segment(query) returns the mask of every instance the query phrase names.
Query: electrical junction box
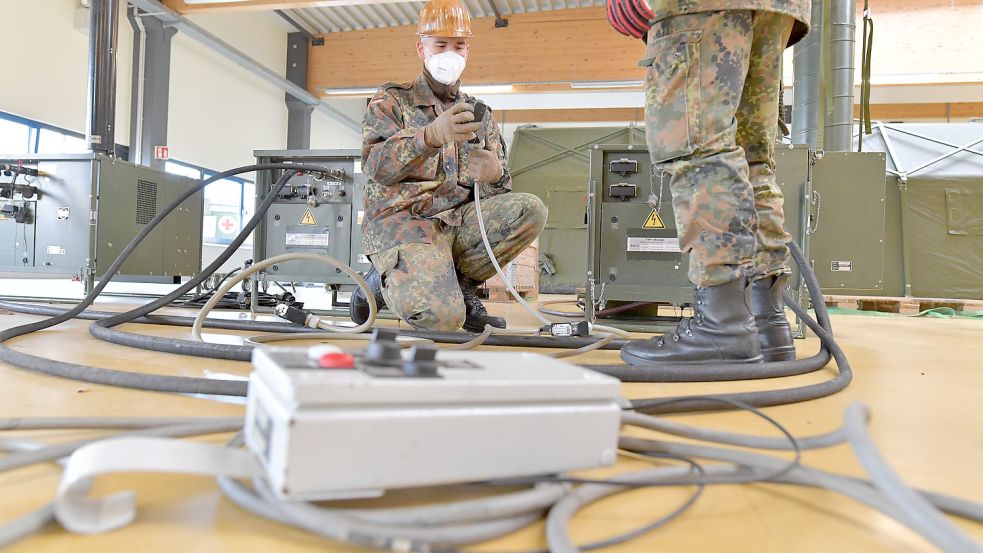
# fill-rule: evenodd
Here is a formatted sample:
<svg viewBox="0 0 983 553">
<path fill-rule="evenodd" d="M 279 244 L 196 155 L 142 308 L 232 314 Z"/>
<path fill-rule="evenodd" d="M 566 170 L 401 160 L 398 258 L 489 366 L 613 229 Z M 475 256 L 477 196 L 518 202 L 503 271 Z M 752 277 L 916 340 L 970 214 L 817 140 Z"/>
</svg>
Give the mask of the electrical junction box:
<svg viewBox="0 0 983 553">
<path fill-rule="evenodd" d="M 590 321 L 598 310 L 625 302 L 654 301 L 676 307 L 692 301 L 692 287 L 686 276 L 688 263 L 679 246 L 669 187 L 670 175 L 661 177 L 653 170 L 649 155 L 644 146 L 620 145 L 595 145 L 590 147 L 588 220 L 587 315 Z"/>
<path fill-rule="evenodd" d="M 311 253 L 326 254 L 346 263 L 364 275 L 372 266 L 364 254 L 361 229 L 364 218 L 363 196 L 366 179 L 361 170 L 360 150 L 305 150 L 255 151 L 257 163 L 295 163 L 322 166 L 333 174 L 319 175 L 304 174 L 292 177 L 272 205 L 254 234 L 254 254 L 256 261 L 288 253 Z M 280 266 L 275 266 L 258 276 L 264 281 L 325 283 L 334 290 L 353 289 L 354 284 L 349 275 L 320 263 L 305 261 L 293 261 Z M 256 206 L 264 200 L 281 173 L 264 171 L 257 176 Z"/>
<path fill-rule="evenodd" d="M 375 363 L 368 354 L 329 353 L 319 359 L 318 348 L 260 348 L 254 350 L 248 397 L 245 441 L 264 467 L 271 487 L 281 499 L 312 500 L 378 496 L 388 489 L 482 481 L 497 478 L 540 475 L 613 464 L 616 459 L 621 410 L 619 380 L 545 356 L 530 353 L 440 351 L 428 361 L 413 362 L 421 354 L 394 349 L 388 366 Z M 430 370 L 415 369 L 426 364 Z"/>
<path fill-rule="evenodd" d="M 0 164 L 22 169 L 0 172 L 0 271 L 30 274 L 72 275 L 82 280 L 86 294 L 126 246 L 160 211 L 198 182 L 194 180 L 99 154 L 36 154 L 26 157 L 0 155 Z M 201 269 L 203 196 L 196 194 L 184 202 L 147 237 L 122 266 L 119 275 L 113 280 L 164 283 L 179 283 L 182 276 L 192 276 Z"/>
</svg>

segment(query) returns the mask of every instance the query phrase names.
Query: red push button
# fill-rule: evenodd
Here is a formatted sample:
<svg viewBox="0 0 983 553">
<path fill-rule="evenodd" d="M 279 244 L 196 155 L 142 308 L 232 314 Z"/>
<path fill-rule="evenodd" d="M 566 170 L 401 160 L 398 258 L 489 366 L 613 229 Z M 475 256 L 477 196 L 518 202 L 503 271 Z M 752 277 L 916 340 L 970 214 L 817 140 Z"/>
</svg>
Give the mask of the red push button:
<svg viewBox="0 0 983 553">
<path fill-rule="evenodd" d="M 355 365 L 355 359 L 351 354 L 345 353 L 326 353 L 319 358 L 318 362 L 320 367 L 328 369 L 352 369 Z"/>
</svg>

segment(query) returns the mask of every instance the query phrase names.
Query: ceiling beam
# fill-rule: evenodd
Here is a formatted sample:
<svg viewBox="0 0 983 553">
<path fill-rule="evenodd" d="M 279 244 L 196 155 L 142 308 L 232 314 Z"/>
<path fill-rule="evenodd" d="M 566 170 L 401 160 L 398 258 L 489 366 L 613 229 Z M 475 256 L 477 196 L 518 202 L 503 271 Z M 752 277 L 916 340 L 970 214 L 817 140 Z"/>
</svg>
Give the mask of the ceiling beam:
<svg viewBox="0 0 983 553">
<path fill-rule="evenodd" d="M 320 8 L 356 5 L 413 2 L 418 0 L 230 0 L 221 1 L 199 0 L 164 0 L 164 4 L 171 9 L 179 13 L 188 15 L 240 11 L 263 11 L 308 8 Z"/>
<path fill-rule="evenodd" d="M 256 76 L 276 86 L 285 92 L 320 111 L 324 112 L 351 129 L 361 133 L 361 124 L 341 112 L 326 104 L 303 88 L 291 82 L 284 77 L 190 21 L 186 18 L 163 5 L 157 0 L 128 0 L 130 4 L 141 10 L 145 15 L 157 18 L 167 26 L 174 28 L 202 44 Z"/>
</svg>

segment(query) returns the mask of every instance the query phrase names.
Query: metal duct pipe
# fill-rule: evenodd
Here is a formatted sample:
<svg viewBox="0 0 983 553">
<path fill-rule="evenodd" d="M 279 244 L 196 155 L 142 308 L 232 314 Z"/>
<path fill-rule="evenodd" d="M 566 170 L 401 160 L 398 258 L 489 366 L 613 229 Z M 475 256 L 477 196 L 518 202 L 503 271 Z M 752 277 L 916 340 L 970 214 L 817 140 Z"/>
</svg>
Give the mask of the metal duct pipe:
<svg viewBox="0 0 983 553">
<path fill-rule="evenodd" d="M 821 48 L 823 13 L 823 0 L 812 0 L 810 31 L 806 37 L 794 46 L 793 51 L 794 72 L 791 141 L 795 144 L 807 144 L 815 148 L 818 144 L 818 122 L 821 103 L 820 92 L 821 64 Z"/>
<path fill-rule="evenodd" d="M 113 155 L 115 148 L 116 61 L 116 56 L 118 33 L 118 0 L 91 0 L 89 26 L 87 132 L 87 141 L 91 150 Z"/>
<path fill-rule="evenodd" d="M 847 151 L 852 149 L 852 139 L 854 104 L 855 54 L 856 32 L 856 0 L 831 0 L 830 18 L 829 83 L 831 94 L 831 103 L 824 131 L 824 149 L 828 151 Z"/>
</svg>

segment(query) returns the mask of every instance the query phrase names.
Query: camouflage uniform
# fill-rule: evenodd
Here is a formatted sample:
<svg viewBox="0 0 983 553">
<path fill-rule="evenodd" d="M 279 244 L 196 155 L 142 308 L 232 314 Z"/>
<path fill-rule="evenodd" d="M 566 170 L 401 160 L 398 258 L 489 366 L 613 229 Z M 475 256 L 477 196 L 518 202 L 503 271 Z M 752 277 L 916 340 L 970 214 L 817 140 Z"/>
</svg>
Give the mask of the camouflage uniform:
<svg viewBox="0 0 983 553">
<path fill-rule="evenodd" d="M 783 50 L 806 34 L 810 11 L 809 0 L 652 0 L 655 21 L 649 32 L 646 55 L 640 65 L 646 68 L 646 137 L 653 164 L 671 174 L 670 184 L 680 244 L 689 255 L 689 280 L 700 286 L 716 286 L 746 275 L 753 278 L 788 273 L 788 234 L 784 229 L 783 198 L 774 176 L 774 147 L 778 118 L 777 99 Z"/>
<path fill-rule="evenodd" d="M 452 143 L 433 149 L 424 142 L 424 130 L 444 109 L 422 75 L 412 83 L 383 85 L 370 102 L 363 123 L 363 170 L 370 179 L 366 187 L 363 238 L 367 254 L 382 278 L 384 297 L 389 308 L 415 327 L 434 330 L 459 330 L 465 318 L 465 309 L 458 281 L 458 274 L 483 282 L 495 273 L 481 240 L 474 204 L 470 196 L 474 181 L 467 169 L 471 148 L 479 145 Z M 546 206 L 531 194 L 512 193 L 504 143 L 497 125 L 489 114 L 479 137 L 484 139 L 486 149 L 497 152 L 504 174 L 497 183 L 481 185 L 482 210 L 489 239 L 500 265 L 512 260 L 541 234 L 546 218 Z M 463 94 L 461 100 L 471 99 Z"/>
</svg>

